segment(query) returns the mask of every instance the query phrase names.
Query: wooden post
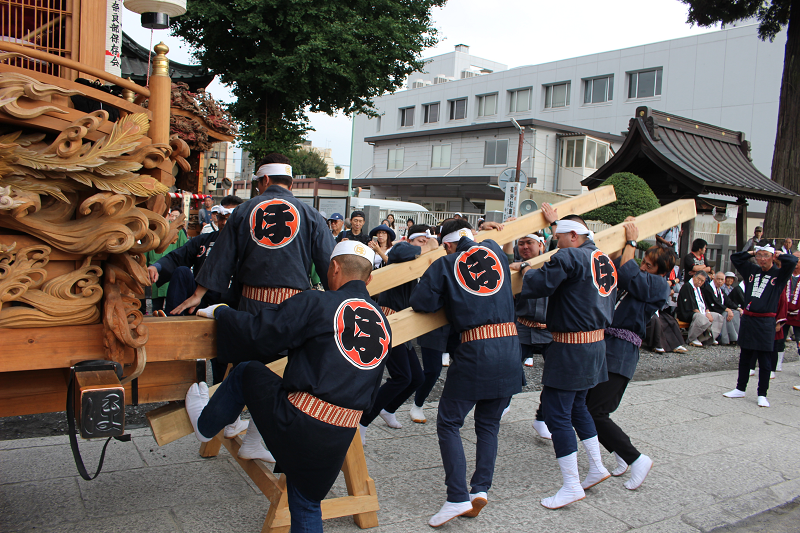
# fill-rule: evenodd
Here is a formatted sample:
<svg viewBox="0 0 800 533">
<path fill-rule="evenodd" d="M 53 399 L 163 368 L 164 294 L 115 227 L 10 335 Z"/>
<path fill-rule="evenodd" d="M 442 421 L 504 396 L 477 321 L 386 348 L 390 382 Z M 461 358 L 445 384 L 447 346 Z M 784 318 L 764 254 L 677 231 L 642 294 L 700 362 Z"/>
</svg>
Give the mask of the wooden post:
<svg viewBox="0 0 800 533">
<path fill-rule="evenodd" d="M 738 251 L 743 249 L 746 241 L 749 237 L 748 232 L 747 215 L 747 200 L 744 198 L 738 198 L 736 203 L 739 203 L 739 209 L 736 224 L 736 250 Z"/>
</svg>

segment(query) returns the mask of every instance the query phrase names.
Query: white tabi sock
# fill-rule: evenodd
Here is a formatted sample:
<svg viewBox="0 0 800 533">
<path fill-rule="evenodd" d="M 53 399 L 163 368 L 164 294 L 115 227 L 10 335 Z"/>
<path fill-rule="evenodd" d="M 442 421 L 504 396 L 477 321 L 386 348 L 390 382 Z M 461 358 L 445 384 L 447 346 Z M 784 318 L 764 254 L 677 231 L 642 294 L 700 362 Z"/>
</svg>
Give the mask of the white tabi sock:
<svg viewBox="0 0 800 533">
<path fill-rule="evenodd" d="M 749 376 L 751 376 L 751 377 L 755 375 L 755 369 L 751 369 L 749 372 Z"/>
<path fill-rule="evenodd" d="M 367 427 L 362 425 L 359 422 L 359 431 L 361 439 L 362 445 L 363 446 L 365 445 L 366 441 L 366 439 Z"/>
<path fill-rule="evenodd" d="M 557 509 L 585 498 L 585 493 L 579 482 L 579 477 L 577 459 L 577 451 L 571 454 L 557 459 L 561 470 L 563 481 L 563 485 L 555 495 L 541 500 L 541 504 L 545 507 L 551 509 Z"/>
<path fill-rule="evenodd" d="M 438 527 L 458 516 L 465 514 L 473 509 L 472 502 L 468 501 L 455 503 L 446 501 L 442 507 L 429 521 L 429 525 L 433 527 Z"/>
<path fill-rule="evenodd" d="M 445 367 L 449 367 L 450 365 L 451 358 L 449 353 L 446 352 L 442 354 L 442 366 Z"/>
<path fill-rule="evenodd" d="M 232 424 L 227 425 L 224 429 L 224 437 L 227 439 L 232 439 L 247 430 L 248 426 L 248 422 L 237 417 L 236 421 Z"/>
<path fill-rule="evenodd" d="M 213 437 L 207 437 L 200 433 L 197 426 L 199 417 L 209 401 L 208 387 L 204 381 L 199 384 L 192 384 L 187 392 L 185 400 L 185 407 L 195 432 L 197 439 L 204 443 L 211 441 Z"/>
<path fill-rule="evenodd" d="M 534 361 L 532 357 L 528 357 L 530 358 L 526 358 L 524 362 L 524 366 L 529 367 L 533 367 L 534 365 Z"/>
<path fill-rule="evenodd" d="M 775 370 L 778 372 L 782 372 L 782 363 L 784 358 L 785 352 L 784 353 L 783 351 L 778 353 L 778 358 L 777 365 Z"/>
<path fill-rule="evenodd" d="M 612 471 L 611 474 L 616 477 L 623 475 L 627 470 L 629 465 L 615 452 L 613 454 L 616 460 L 618 467 Z"/>
<path fill-rule="evenodd" d="M 550 440 L 552 439 L 552 435 L 544 421 L 535 420 L 532 424 L 534 429 L 540 437 L 544 439 Z"/>
<path fill-rule="evenodd" d="M 765 396 L 758 396 L 757 402 L 759 407 L 770 407 L 770 404 Z"/>
<path fill-rule="evenodd" d="M 510 403 L 509 405 L 505 407 L 501 414 L 501 421 L 510 411 Z"/>
<path fill-rule="evenodd" d="M 735 389 L 723 394 L 724 397 L 731 398 L 741 398 L 745 397 L 745 391 L 741 391 L 737 389 Z"/>
<path fill-rule="evenodd" d="M 412 404 L 410 411 L 410 416 L 413 422 L 418 423 L 426 423 L 426 417 L 424 413 L 423 407 Z"/>
<path fill-rule="evenodd" d="M 386 423 L 390 428 L 398 429 L 402 429 L 402 425 L 397 419 L 395 413 L 390 413 L 385 410 L 381 410 L 379 415 Z"/>
<path fill-rule="evenodd" d="M 590 468 L 588 473 L 581 485 L 583 489 L 588 489 L 598 484 L 611 476 L 603 464 L 600 450 L 598 437 L 596 436 L 589 439 L 583 440 L 582 443 L 589 459 Z"/>
<path fill-rule="evenodd" d="M 486 506 L 488 502 L 488 496 L 486 492 L 480 492 L 469 495 L 472 506 L 472 510 L 467 512 L 462 515 L 469 518 L 477 517 L 480 512 L 482 508 Z"/>
<path fill-rule="evenodd" d="M 631 476 L 629 480 L 623 484 L 628 490 L 634 490 L 641 486 L 653 465 L 653 461 L 648 456 L 641 454 L 631 465 Z"/>
<path fill-rule="evenodd" d="M 275 460 L 271 453 L 262 445 L 260 434 L 253 419 L 251 419 L 246 433 L 238 453 L 239 458 L 247 460 L 259 459 L 274 464 Z"/>
</svg>

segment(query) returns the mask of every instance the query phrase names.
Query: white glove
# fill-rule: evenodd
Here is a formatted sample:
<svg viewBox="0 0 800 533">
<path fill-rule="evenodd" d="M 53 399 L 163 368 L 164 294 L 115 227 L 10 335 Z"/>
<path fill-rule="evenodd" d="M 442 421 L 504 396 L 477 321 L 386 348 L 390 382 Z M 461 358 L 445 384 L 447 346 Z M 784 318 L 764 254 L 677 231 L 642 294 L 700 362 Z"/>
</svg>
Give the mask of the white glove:
<svg viewBox="0 0 800 533">
<path fill-rule="evenodd" d="M 207 318 L 214 319 L 214 313 L 217 308 L 221 306 L 227 306 L 227 304 L 216 304 L 202 309 L 199 309 L 195 315 Z"/>
</svg>

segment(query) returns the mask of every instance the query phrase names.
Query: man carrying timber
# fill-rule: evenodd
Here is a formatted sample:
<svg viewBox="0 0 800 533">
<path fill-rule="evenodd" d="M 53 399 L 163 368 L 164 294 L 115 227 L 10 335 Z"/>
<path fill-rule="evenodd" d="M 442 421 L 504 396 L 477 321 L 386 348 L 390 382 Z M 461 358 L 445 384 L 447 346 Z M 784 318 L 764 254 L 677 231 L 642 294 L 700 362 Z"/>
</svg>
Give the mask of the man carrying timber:
<svg viewBox="0 0 800 533">
<path fill-rule="evenodd" d="M 328 263 L 335 243 L 324 218 L 319 212 L 294 197 L 291 191 L 293 181 L 292 169 L 286 156 L 273 152 L 260 161 L 254 177 L 260 195 L 240 205 L 229 217 L 214 246 L 215 251 L 206 261 L 196 278 L 197 288 L 192 296 L 170 313 L 179 314 L 185 309 L 194 310 L 208 289 L 225 293 L 234 277 L 242 289 L 242 296 L 237 309 L 255 314 L 264 308 L 274 309 L 285 300 L 310 288 L 309 276 L 313 265 L 326 289 Z M 239 456 L 248 459 L 259 458 L 271 462 L 272 456 L 261 446 L 261 438 L 254 423 L 250 425 Z M 220 362 L 227 364 L 236 362 L 217 352 Z"/>
<path fill-rule="evenodd" d="M 335 481 L 357 429 L 361 414 L 370 408 L 376 396 L 391 343 L 391 331 L 385 316 L 371 299 L 366 287 L 371 278 L 374 252 L 360 242 L 348 241 L 335 246 L 327 273 L 328 291 L 306 291 L 287 300 L 276 308 L 264 308 L 256 315 L 219 305 L 204 309 L 197 314 L 217 319 L 217 339 L 219 354 L 243 362 L 234 368 L 209 401 L 207 385 L 193 384 L 186 396 L 186 408 L 198 439 L 206 443 L 227 424 L 236 419 L 246 405 L 277 460 L 276 470 L 286 474 L 288 500 L 293 532 L 322 532 L 321 503 Z M 263 365 L 280 359 L 283 350 L 289 350 L 283 379 Z"/>
<path fill-rule="evenodd" d="M 745 286 L 745 302 L 741 319 L 738 343 L 741 349 L 736 389 L 723 394 L 727 398 L 743 398 L 749 378 L 750 364 L 753 359 L 757 359 L 759 367 L 758 394 L 758 407 L 770 407 L 766 397 L 772 369 L 770 362 L 776 329 L 776 315 L 780 296 L 793 272 L 798 262 L 798 257 L 790 254 L 779 255 L 781 267 L 774 266 L 775 250 L 769 242 L 762 241 L 751 251 L 743 251 L 731 255 L 731 261 L 743 278 Z M 751 256 L 755 257 L 757 264 L 750 263 Z"/>
<path fill-rule="evenodd" d="M 665 278 L 673 269 L 676 257 L 671 248 L 653 246 L 647 250 L 640 267 L 634 259 L 639 230 L 630 216 L 625 222 L 626 244 L 616 264 L 618 272 L 618 294 L 611 327 L 605 329 L 605 352 L 608 371 L 608 380 L 598 384 L 587 392 L 586 404 L 595 424 L 599 441 L 606 449 L 614 454 L 618 465 L 611 475 L 622 476 L 631 467 L 631 478 L 623 485 L 630 490 L 635 490 L 641 485 L 652 467 L 653 461 L 634 447 L 626 433 L 608 416 L 618 408 L 627 385 L 635 373 L 639 358 L 639 349 L 651 316 L 666 305 L 670 290 L 669 283 Z"/>
<path fill-rule="evenodd" d="M 410 302 L 414 311 L 432 313 L 443 308 L 453 331 L 460 334 L 460 343 L 451 355 L 451 361 L 438 409 L 437 432 L 445 474 L 448 498 L 439 512 L 430 519 L 429 525 L 437 527 L 458 516 L 476 517 L 487 501 L 487 492 L 491 486 L 497 452 L 498 433 L 501 416 L 511 397 L 521 391 L 523 379 L 515 321 L 514 304 L 507 258 L 499 245 L 491 240 L 474 242 L 470 224 L 464 219 L 447 221 L 442 228 L 442 239 L 447 255 L 435 261 L 426 271 L 411 295 Z M 466 487 L 466 460 L 459 432 L 466 416 L 473 408 L 476 434 L 476 468 L 471 480 L 471 491 Z M 502 229 L 501 225 L 495 223 L 494 228 Z"/>
<path fill-rule="evenodd" d="M 546 423 L 550 432 L 563 479 L 563 485 L 556 495 L 543 499 L 542 505 L 553 510 L 585 498 L 584 490 L 610 477 L 602 462 L 596 428 L 586 406 L 586 396 L 589 389 L 608 379 L 604 343 L 604 330 L 611 325 L 616 297 L 617 271 L 611 259 L 594 245 L 592 233 L 580 216 L 570 215 L 558 221 L 555 231 L 559 249 L 541 269 L 522 268 L 523 284 L 520 295 L 524 298 L 541 298 L 549 295 L 546 324 L 554 339 L 546 350 L 543 374 L 542 406 Z M 575 431 L 582 441 L 589 460 L 590 470 L 582 484 L 579 479 Z M 559 217 L 550 204 L 543 204 L 542 211 L 546 221 L 553 223 Z"/>
<path fill-rule="evenodd" d="M 543 357 L 547 347 L 552 341 L 552 335 L 546 328 L 546 318 L 548 298 L 524 298 L 519 294 L 515 298 L 516 323 L 521 351 L 521 356 L 524 360 L 524 367 L 534 367 L 533 355 L 537 354 Z M 518 254 L 523 261 L 513 263 L 509 266 L 511 271 L 518 271 L 544 252 L 545 239 L 533 233 L 519 239 L 517 245 Z M 549 440 L 552 436 L 546 425 L 542 411 L 540 398 L 540 404 L 536 412 L 533 427 L 540 437 Z"/>
</svg>

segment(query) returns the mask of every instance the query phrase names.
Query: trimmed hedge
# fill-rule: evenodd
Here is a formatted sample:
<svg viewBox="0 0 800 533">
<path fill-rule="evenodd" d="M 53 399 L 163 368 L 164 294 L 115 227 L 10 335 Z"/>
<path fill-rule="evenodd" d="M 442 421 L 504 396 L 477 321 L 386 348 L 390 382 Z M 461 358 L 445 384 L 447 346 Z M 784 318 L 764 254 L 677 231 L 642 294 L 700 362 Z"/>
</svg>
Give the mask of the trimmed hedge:
<svg viewBox="0 0 800 533">
<path fill-rule="evenodd" d="M 586 213 L 581 216 L 586 220 L 598 220 L 611 225 L 621 224 L 629 216 L 637 216 L 661 207 L 660 203 L 651 189 L 643 179 L 631 173 L 625 172 L 612 174 L 605 182 L 603 186 L 614 185 L 617 201 Z"/>
</svg>

